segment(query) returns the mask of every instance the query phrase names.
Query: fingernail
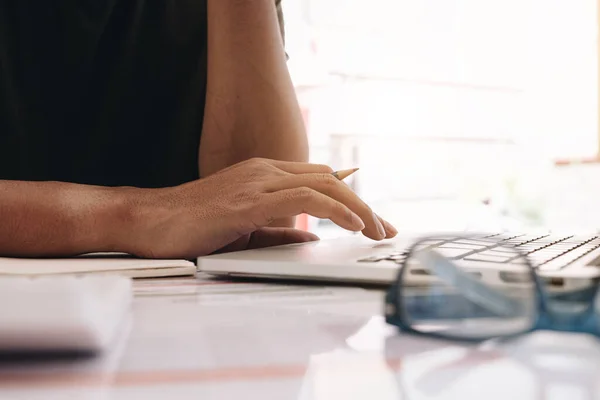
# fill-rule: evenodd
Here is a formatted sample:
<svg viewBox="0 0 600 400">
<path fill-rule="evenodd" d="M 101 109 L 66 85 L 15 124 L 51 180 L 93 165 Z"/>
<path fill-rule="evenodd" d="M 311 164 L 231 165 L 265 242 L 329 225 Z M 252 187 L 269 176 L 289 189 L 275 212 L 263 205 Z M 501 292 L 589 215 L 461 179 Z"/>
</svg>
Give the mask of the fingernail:
<svg viewBox="0 0 600 400">
<path fill-rule="evenodd" d="M 352 226 L 356 228 L 356 231 L 362 231 L 365 227 L 365 225 L 361 218 L 357 215 L 355 213 L 351 212 L 351 220 Z"/>
<path fill-rule="evenodd" d="M 386 234 L 385 230 L 382 224 L 379 220 L 379 219 L 375 213 L 373 213 L 373 218 L 376 225 L 379 233 L 382 238 L 385 238 Z"/>
<path fill-rule="evenodd" d="M 398 233 L 397 229 L 390 223 L 388 221 L 384 220 L 383 220 L 385 227 L 392 235 L 397 235 Z"/>
</svg>

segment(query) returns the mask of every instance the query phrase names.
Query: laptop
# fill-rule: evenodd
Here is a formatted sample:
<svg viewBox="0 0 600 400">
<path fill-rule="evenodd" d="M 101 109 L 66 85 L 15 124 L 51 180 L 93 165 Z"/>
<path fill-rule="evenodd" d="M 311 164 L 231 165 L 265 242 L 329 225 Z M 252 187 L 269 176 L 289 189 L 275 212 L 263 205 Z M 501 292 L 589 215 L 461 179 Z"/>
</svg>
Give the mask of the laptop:
<svg viewBox="0 0 600 400">
<path fill-rule="evenodd" d="M 200 257 L 197 261 L 199 270 L 212 275 L 230 277 L 245 277 L 292 280 L 337 282 L 376 285 L 388 285 L 396 279 L 399 268 L 404 262 L 408 248 L 419 238 L 427 235 L 400 234 L 395 238 L 377 242 L 360 235 L 318 241 Z M 466 242 L 458 237 L 454 242 L 446 240 L 438 245 L 436 251 L 474 267 L 484 268 L 492 263 L 510 265 L 511 258 L 500 259 L 489 249 L 489 239 L 498 241 L 508 246 L 514 246 L 527 255 L 536 271 L 553 289 L 569 291 L 595 284 L 600 280 L 600 234 L 512 233 L 485 233 L 486 243 Z"/>
</svg>

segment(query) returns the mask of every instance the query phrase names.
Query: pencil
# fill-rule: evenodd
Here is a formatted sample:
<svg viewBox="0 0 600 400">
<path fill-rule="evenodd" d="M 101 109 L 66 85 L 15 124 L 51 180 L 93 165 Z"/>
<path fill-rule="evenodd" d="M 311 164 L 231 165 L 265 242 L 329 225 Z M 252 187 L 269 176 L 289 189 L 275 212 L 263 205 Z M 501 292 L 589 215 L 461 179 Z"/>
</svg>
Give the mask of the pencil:
<svg viewBox="0 0 600 400">
<path fill-rule="evenodd" d="M 343 170 L 333 172 L 332 175 L 337 178 L 337 179 L 342 180 L 346 178 L 356 172 L 360 168 L 355 168 L 351 169 Z"/>
</svg>

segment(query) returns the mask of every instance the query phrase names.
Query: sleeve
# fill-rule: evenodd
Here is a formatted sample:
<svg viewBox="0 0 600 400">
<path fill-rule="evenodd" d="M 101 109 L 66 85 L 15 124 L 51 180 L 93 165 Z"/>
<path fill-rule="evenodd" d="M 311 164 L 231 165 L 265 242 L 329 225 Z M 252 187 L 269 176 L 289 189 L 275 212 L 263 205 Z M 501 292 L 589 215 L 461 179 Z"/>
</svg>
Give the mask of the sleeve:
<svg viewBox="0 0 600 400">
<path fill-rule="evenodd" d="M 282 0 L 275 0 L 275 1 L 277 12 L 278 21 L 282 39 L 283 44 L 285 47 L 285 23 L 283 14 L 282 3 L 281 5 Z M 286 53 L 286 58 L 290 59 L 287 53 L 287 52 Z"/>
</svg>

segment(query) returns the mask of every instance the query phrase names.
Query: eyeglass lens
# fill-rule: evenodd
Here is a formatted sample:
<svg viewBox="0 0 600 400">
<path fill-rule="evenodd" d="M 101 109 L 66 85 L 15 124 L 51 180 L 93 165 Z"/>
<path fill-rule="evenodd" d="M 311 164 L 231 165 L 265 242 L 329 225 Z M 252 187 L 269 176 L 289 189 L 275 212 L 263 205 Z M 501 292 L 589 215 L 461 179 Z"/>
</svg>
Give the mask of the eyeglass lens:
<svg viewBox="0 0 600 400">
<path fill-rule="evenodd" d="M 409 325 L 418 332 L 433 333 L 451 338 L 482 338 L 512 335 L 529 330 L 534 324 L 537 317 L 538 294 L 531 268 L 525 257 L 514 248 L 500 243 L 482 239 L 447 237 L 439 237 L 419 242 L 405 261 L 398 296 L 402 314 Z"/>
</svg>

